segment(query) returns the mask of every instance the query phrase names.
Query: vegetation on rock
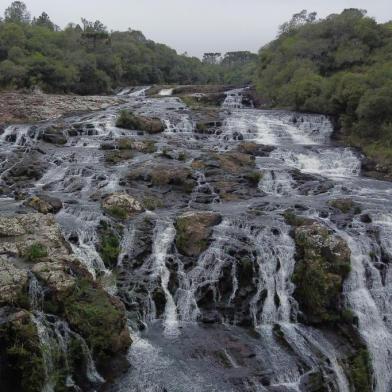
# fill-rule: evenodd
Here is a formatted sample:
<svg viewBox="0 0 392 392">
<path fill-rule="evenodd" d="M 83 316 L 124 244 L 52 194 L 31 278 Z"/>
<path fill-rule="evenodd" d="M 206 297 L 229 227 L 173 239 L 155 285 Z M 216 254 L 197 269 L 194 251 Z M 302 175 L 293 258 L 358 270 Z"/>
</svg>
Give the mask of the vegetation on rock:
<svg viewBox="0 0 392 392">
<path fill-rule="evenodd" d="M 143 116 L 139 116 L 126 110 L 122 110 L 116 122 L 117 127 L 131 130 L 135 130 L 144 131 L 151 134 L 159 133 L 163 131 L 165 127 L 161 120 L 153 118 L 148 118 Z"/>
</svg>

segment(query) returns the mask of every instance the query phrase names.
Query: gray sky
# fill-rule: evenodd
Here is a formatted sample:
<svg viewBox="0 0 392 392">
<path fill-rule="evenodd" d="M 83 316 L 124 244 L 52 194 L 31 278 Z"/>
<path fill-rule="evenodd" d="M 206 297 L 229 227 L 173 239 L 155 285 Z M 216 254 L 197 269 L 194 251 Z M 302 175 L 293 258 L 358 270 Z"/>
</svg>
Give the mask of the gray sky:
<svg viewBox="0 0 392 392">
<path fill-rule="evenodd" d="M 275 37 L 279 25 L 290 19 L 292 14 L 302 10 L 317 11 L 319 16 L 324 17 L 330 14 L 339 12 L 346 8 L 358 8 L 367 9 L 369 15 L 380 21 L 392 20 L 392 0 L 305 0 L 301 1 L 297 0 L 24 0 L 34 17 L 45 10 L 55 23 L 63 27 L 69 22 L 79 22 L 81 16 L 91 20 L 99 19 L 110 29 L 125 30 L 129 27 L 136 30 L 140 30 L 149 38 L 155 41 L 165 43 L 182 53 L 186 51 L 191 55 L 201 56 L 204 52 L 213 51 L 224 52 L 234 50 L 248 50 L 255 51 Z M 12 0 L 0 0 L 0 14 L 10 4 Z"/>
</svg>

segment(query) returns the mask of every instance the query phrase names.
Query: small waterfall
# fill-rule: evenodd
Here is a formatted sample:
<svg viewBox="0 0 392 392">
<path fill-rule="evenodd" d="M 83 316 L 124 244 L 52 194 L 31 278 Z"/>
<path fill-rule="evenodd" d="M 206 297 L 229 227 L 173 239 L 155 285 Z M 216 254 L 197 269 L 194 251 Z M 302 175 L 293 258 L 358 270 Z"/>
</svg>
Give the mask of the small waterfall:
<svg viewBox="0 0 392 392">
<path fill-rule="evenodd" d="M 347 177 L 358 176 L 360 173 L 361 163 L 358 157 L 349 148 L 339 149 L 328 149 L 304 150 L 299 152 L 295 151 L 278 148 L 273 151 L 270 155 L 270 157 L 281 161 L 288 166 L 293 167 L 306 173 L 323 175 L 329 177 Z"/>
<path fill-rule="evenodd" d="M 54 392 L 56 387 L 57 377 L 56 372 L 59 366 L 58 362 L 58 354 L 60 352 L 64 361 L 66 376 L 66 383 L 67 387 L 72 387 L 76 390 L 80 390 L 75 384 L 69 363 L 69 347 L 72 339 L 76 339 L 81 346 L 86 364 L 86 377 L 94 385 L 102 384 L 105 380 L 101 377 L 96 369 L 90 350 L 85 341 L 80 335 L 70 329 L 68 325 L 65 321 L 59 319 L 55 316 L 49 315 L 43 312 L 44 289 L 33 274 L 29 276 L 29 300 L 32 311 L 31 318 L 37 329 L 43 360 L 45 375 L 45 383 L 42 392 Z"/>
<path fill-rule="evenodd" d="M 366 343 L 372 359 L 376 392 L 389 392 L 392 387 L 392 331 L 391 326 L 387 324 L 392 313 L 392 307 L 390 299 L 390 290 L 391 286 L 389 281 L 389 286 L 384 286 L 380 275 L 380 271 L 376 268 L 371 258 L 373 254 L 381 254 L 374 241 L 367 234 L 365 229 L 359 224 L 359 230 L 353 235 L 342 231 L 339 233 L 347 242 L 351 250 L 351 264 L 352 270 L 348 278 L 345 283 L 344 291 L 348 307 L 353 311 L 358 318 L 358 325 L 359 331 Z"/>
<path fill-rule="evenodd" d="M 163 89 L 159 91 L 158 95 L 161 96 L 170 96 L 172 95 L 174 90 L 173 88 L 168 88 L 170 89 Z"/>
<path fill-rule="evenodd" d="M 202 204 L 216 203 L 220 203 L 220 196 L 216 192 L 214 188 L 211 184 L 207 182 L 204 173 L 200 172 L 196 172 L 197 186 L 193 189 L 191 197 L 188 206 L 191 207 L 195 204 L 201 203 Z"/>
<path fill-rule="evenodd" d="M 295 262 L 294 254 L 295 250 L 294 242 L 289 234 L 289 227 L 282 222 L 274 222 L 279 226 L 275 227 L 262 229 L 257 235 L 255 239 L 255 243 L 257 251 L 257 262 L 259 269 L 259 277 L 257 287 L 257 292 L 251 303 L 251 310 L 254 322 L 254 325 L 263 324 L 269 324 L 279 322 L 289 322 L 292 316 L 292 310 L 291 305 L 294 301 L 292 297 L 294 286 L 291 282 L 291 277 L 294 270 Z M 266 296 L 262 308 L 261 316 L 259 316 L 262 294 L 266 289 Z"/>
<path fill-rule="evenodd" d="M 15 146 L 22 147 L 26 147 L 30 146 L 36 142 L 39 135 L 39 132 L 37 127 L 29 125 L 11 125 L 6 128 L 4 132 L 0 136 L 0 144 L 5 143 L 9 143 Z"/>
<path fill-rule="evenodd" d="M 226 97 L 222 105 L 223 110 L 224 109 L 242 109 L 243 107 L 242 101 L 243 99 L 242 93 L 243 89 L 236 89 L 238 90 L 233 90 L 226 93 Z"/>
<path fill-rule="evenodd" d="M 164 328 L 166 336 L 174 336 L 178 335 L 178 321 L 177 308 L 173 297 L 168 288 L 170 276 L 170 272 L 166 265 L 169 248 L 172 244 L 174 240 L 176 232 L 172 222 L 158 221 L 155 230 L 154 236 L 152 257 L 153 263 L 153 278 L 159 277 L 161 283 L 161 287 L 164 293 L 166 301 L 164 317 Z"/>
<path fill-rule="evenodd" d="M 279 196 L 286 196 L 295 194 L 295 190 L 293 188 L 295 183 L 291 175 L 287 171 L 275 170 L 266 170 L 261 172 L 263 176 L 260 182 L 259 186 L 261 190 L 270 195 Z"/>
<path fill-rule="evenodd" d="M 181 115 L 180 119 L 175 122 L 174 121 L 169 119 L 165 119 L 164 122 L 166 127 L 164 133 L 168 135 L 181 134 L 186 134 L 190 135 L 192 134 L 194 129 L 194 125 L 188 115 Z"/>
</svg>

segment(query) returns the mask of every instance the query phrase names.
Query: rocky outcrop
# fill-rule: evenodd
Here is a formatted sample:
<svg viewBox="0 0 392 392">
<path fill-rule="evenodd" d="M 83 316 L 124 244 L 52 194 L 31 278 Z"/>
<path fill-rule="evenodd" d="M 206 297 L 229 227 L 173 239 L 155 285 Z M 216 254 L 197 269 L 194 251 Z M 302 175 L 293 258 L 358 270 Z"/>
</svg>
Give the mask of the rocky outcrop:
<svg viewBox="0 0 392 392">
<path fill-rule="evenodd" d="M 116 218 L 123 219 L 128 219 L 144 211 L 142 204 L 135 198 L 125 193 L 113 193 L 105 198 L 102 202 L 102 206 L 105 211 L 111 215 Z"/>
<path fill-rule="evenodd" d="M 58 372 L 55 382 L 57 390 L 65 387 L 67 375 L 72 374 L 75 380 L 87 390 L 91 388 L 91 382 L 85 373 L 87 357 L 85 343 L 90 350 L 99 370 L 102 374 L 113 373 L 111 367 L 112 359 L 117 358 L 125 363 L 125 353 L 131 342 L 128 331 L 124 307 L 120 301 L 106 292 L 99 283 L 95 282 L 86 268 L 75 256 L 62 236 L 60 229 L 53 216 L 35 213 L 18 215 L 0 218 L 0 359 L 0 390 L 19 390 L 35 392 L 42 390 L 45 381 L 44 354 L 46 350 L 57 354 L 52 358 L 54 370 Z M 50 347 L 43 347 L 36 325 L 40 324 L 52 338 Z M 59 334 L 67 333 L 68 339 L 59 341 Z M 64 351 L 63 344 L 69 344 L 69 349 Z M 59 332 L 55 333 L 55 328 L 60 328 Z M 69 368 L 64 368 L 65 362 Z"/>
<path fill-rule="evenodd" d="M 222 218 L 219 214 L 212 212 L 186 212 L 177 218 L 176 223 L 176 244 L 179 251 L 186 256 L 196 257 L 200 255 L 203 251 L 207 249 L 210 237 L 212 232 L 212 228 L 221 222 Z"/>
<path fill-rule="evenodd" d="M 315 324 L 325 322 L 332 322 L 340 319 L 343 308 L 341 301 L 341 295 L 344 281 L 350 270 L 350 250 L 346 242 L 340 237 L 329 230 L 329 229 L 317 222 L 306 221 L 294 229 L 293 235 L 296 246 L 296 255 L 297 261 L 293 277 L 293 281 L 296 286 L 294 296 L 299 303 L 305 321 Z"/>
</svg>

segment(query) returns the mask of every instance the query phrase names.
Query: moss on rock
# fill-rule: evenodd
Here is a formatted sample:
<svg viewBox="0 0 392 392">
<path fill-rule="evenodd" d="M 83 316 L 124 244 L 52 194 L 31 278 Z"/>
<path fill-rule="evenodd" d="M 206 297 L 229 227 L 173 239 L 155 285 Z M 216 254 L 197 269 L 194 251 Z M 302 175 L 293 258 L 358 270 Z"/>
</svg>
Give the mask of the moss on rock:
<svg viewBox="0 0 392 392">
<path fill-rule="evenodd" d="M 41 392 L 45 379 L 44 366 L 37 329 L 28 312 L 23 310 L 8 316 L 5 323 L 0 324 L 0 354 L 3 360 L 0 364 L 0 390 L 7 391 Z"/>
<path fill-rule="evenodd" d="M 159 133 L 164 131 L 165 127 L 161 120 L 156 118 L 150 118 L 142 116 L 136 115 L 126 110 L 122 110 L 116 122 L 116 127 L 132 130 L 138 130 L 147 132 L 151 134 Z"/>
<path fill-rule="evenodd" d="M 350 251 L 346 242 L 340 237 L 336 235 L 327 228 L 315 222 L 309 225 L 296 227 L 293 234 L 295 239 L 297 261 L 293 277 L 293 281 L 296 286 L 294 295 L 299 303 L 302 312 L 306 321 L 310 323 L 317 323 L 338 321 L 342 316 L 342 308 L 340 298 L 344 281 L 350 270 Z"/>
</svg>

